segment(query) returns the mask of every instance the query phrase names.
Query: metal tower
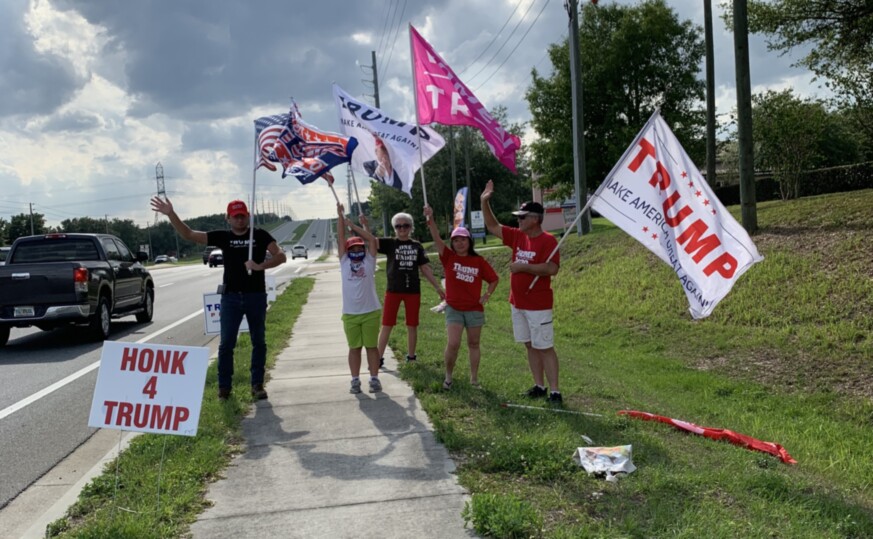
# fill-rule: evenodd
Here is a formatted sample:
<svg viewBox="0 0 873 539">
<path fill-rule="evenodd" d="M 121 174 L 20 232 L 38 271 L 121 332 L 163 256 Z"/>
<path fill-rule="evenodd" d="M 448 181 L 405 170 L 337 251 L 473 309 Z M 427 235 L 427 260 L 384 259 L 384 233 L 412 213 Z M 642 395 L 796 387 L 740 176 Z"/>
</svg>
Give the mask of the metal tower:
<svg viewBox="0 0 873 539">
<path fill-rule="evenodd" d="M 155 169 L 156 171 L 157 193 L 158 196 L 166 198 L 165 184 L 164 179 L 163 168 L 160 162 L 158 162 Z M 158 221 L 159 213 L 155 212 L 155 225 Z"/>
</svg>

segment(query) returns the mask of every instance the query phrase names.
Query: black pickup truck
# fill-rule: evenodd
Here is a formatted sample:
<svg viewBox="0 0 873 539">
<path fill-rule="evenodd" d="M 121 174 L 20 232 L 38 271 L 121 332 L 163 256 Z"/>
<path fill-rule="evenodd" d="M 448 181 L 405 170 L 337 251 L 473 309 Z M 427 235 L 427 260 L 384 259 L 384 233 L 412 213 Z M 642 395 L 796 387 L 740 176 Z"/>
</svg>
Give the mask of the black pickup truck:
<svg viewBox="0 0 873 539">
<path fill-rule="evenodd" d="M 61 233 L 18 238 L 12 245 L 4 265 L 0 266 L 0 346 L 6 346 L 11 328 L 35 326 L 46 331 L 68 324 L 86 325 L 94 339 L 105 340 L 110 335 L 110 319 L 134 314 L 139 323 L 150 322 L 153 316 L 154 283 L 150 274 L 141 263 L 149 258 L 146 252 L 132 253 L 118 237 L 105 234 Z"/>
</svg>

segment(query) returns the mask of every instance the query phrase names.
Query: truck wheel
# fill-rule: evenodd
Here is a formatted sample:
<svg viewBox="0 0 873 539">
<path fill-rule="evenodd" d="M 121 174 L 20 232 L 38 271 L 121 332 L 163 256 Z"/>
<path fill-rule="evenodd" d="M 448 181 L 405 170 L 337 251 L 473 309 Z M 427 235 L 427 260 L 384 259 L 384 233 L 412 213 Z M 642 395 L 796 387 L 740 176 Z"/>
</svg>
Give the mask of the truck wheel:
<svg viewBox="0 0 873 539">
<path fill-rule="evenodd" d="M 101 297 L 98 303 L 97 311 L 91 321 L 89 327 L 94 338 L 100 340 L 105 340 L 109 337 L 111 318 L 108 300 L 104 297 Z"/>
<path fill-rule="evenodd" d="M 5 346 L 8 341 L 10 334 L 10 326 L 0 326 L 0 347 Z"/>
<path fill-rule="evenodd" d="M 153 317 L 154 292 L 153 288 L 147 288 L 143 303 L 143 310 L 135 315 L 138 323 L 146 323 L 151 321 Z"/>
</svg>

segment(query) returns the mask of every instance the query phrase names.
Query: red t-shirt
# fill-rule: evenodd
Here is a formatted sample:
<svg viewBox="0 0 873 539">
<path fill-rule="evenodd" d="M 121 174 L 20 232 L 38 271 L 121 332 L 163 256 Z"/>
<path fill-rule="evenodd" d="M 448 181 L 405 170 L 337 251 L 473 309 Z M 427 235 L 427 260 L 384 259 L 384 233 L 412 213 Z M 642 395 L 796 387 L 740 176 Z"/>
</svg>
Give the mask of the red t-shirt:
<svg viewBox="0 0 873 539">
<path fill-rule="evenodd" d="M 510 227 L 503 225 L 502 230 L 503 244 L 512 248 L 512 262 L 535 264 L 545 263 L 549 256 L 557 245 L 557 241 L 554 236 L 546 232 L 534 238 L 530 238 L 523 232 L 517 228 Z M 530 310 L 542 310 L 553 309 L 553 296 L 550 276 L 541 276 L 532 289 L 528 290 L 535 277 L 532 273 L 511 273 L 510 286 L 510 303 L 519 309 Z M 560 266 L 560 253 L 556 252 L 550 261 Z"/>
<path fill-rule="evenodd" d="M 497 281 L 498 277 L 494 270 L 483 256 L 460 256 L 446 246 L 440 256 L 440 260 L 445 270 L 446 286 L 446 301 L 449 306 L 459 311 L 483 311 L 484 309 L 480 302 L 483 281 L 490 283 Z"/>
</svg>

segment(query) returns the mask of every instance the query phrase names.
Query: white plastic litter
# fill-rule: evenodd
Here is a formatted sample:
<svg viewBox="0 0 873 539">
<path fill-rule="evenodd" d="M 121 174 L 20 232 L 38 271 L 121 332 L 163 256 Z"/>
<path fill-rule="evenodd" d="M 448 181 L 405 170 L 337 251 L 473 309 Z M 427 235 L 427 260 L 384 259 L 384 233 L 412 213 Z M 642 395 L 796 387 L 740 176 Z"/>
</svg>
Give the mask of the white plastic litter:
<svg viewBox="0 0 873 539">
<path fill-rule="evenodd" d="M 633 472 L 636 468 L 632 462 L 632 445 L 611 447 L 578 447 L 573 459 L 586 470 L 590 475 L 603 476 L 607 481 L 614 482 L 618 480 L 617 474 L 623 473 L 628 474 Z"/>
<path fill-rule="evenodd" d="M 447 305 L 445 301 L 440 301 L 442 302 L 435 306 L 430 308 L 430 311 L 436 313 L 443 313 Z"/>
</svg>

